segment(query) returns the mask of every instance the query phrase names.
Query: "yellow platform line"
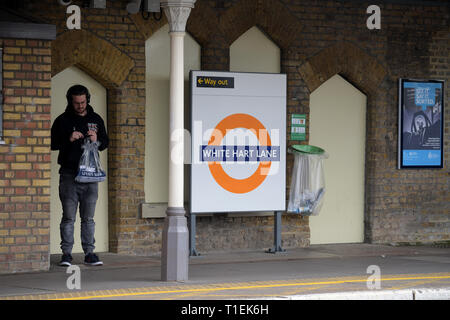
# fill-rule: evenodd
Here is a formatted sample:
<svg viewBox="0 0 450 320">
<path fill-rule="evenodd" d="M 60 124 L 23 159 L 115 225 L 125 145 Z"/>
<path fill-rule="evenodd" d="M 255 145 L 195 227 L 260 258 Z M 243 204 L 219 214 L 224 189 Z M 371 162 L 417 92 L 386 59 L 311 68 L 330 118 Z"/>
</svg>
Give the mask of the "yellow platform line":
<svg viewBox="0 0 450 320">
<path fill-rule="evenodd" d="M 6 297 L 0 298 L 8 300 L 12 299 L 17 300 L 32 299 L 55 300 L 75 300 L 94 299 L 154 295 L 181 293 L 204 293 L 209 292 L 231 290 L 241 290 L 290 287 L 299 286 L 315 286 L 332 285 L 367 282 L 368 277 L 358 278 L 346 277 L 348 278 L 331 278 L 328 280 L 320 280 L 304 282 L 306 280 L 288 280 L 276 281 L 232 283 L 197 285 L 192 286 L 176 285 L 169 289 L 171 287 L 152 287 L 142 288 L 138 292 L 139 288 L 119 289 L 115 289 L 113 294 L 110 290 L 99 290 L 84 292 L 69 292 L 57 294 L 34 295 Z M 392 275 L 380 278 L 380 282 L 417 280 L 437 280 L 450 279 L 450 273 L 444 273 L 442 274 L 433 274 L 405 276 L 403 275 Z"/>
</svg>

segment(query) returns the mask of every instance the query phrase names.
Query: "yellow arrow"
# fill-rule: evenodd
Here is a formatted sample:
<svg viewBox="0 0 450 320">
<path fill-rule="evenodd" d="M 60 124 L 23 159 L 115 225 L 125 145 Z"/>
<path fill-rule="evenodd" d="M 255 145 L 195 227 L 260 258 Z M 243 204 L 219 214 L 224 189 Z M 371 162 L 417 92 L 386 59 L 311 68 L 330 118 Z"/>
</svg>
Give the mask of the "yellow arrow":
<svg viewBox="0 0 450 320">
<path fill-rule="evenodd" d="M 198 81 L 199 84 L 202 84 L 203 82 L 202 78 L 199 78 Z"/>
</svg>

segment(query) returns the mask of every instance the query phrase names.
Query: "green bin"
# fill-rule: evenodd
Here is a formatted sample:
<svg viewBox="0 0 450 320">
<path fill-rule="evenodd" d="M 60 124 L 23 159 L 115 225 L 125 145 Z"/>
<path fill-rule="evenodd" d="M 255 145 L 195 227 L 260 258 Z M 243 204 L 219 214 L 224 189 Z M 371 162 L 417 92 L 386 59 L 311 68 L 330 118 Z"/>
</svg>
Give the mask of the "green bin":
<svg viewBox="0 0 450 320">
<path fill-rule="evenodd" d="M 319 147 L 311 145 L 292 145 L 290 148 L 292 151 L 307 154 L 324 154 L 325 152 L 325 150 Z"/>
</svg>

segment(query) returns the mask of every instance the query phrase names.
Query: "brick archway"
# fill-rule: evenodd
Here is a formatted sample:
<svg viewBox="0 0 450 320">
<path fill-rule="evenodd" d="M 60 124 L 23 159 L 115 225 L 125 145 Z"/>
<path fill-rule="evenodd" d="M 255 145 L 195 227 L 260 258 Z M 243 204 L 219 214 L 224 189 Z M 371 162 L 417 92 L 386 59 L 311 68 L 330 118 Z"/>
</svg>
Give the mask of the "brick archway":
<svg viewBox="0 0 450 320">
<path fill-rule="evenodd" d="M 323 83 L 336 74 L 340 74 L 367 95 L 374 94 L 387 73 L 384 67 L 373 57 L 351 43 L 347 42 L 340 42 L 333 46 L 323 49 L 316 55 L 312 57 L 299 67 L 298 71 L 305 82 L 310 92 L 311 93 Z"/>
<path fill-rule="evenodd" d="M 223 42 L 229 46 L 241 35 L 253 26 L 257 26 L 269 35 L 278 46 L 283 49 L 287 48 L 294 40 L 302 27 L 297 18 L 287 10 L 283 4 L 278 1 L 270 0 L 243 0 L 223 13 L 219 15 L 205 2 L 197 2 L 191 13 L 190 17 L 187 23 L 186 29 L 190 34 L 202 47 L 207 46 L 212 43 Z M 129 16 L 145 39 L 147 39 L 156 31 L 168 22 L 164 14 L 159 22 L 152 19 L 146 20 L 139 14 Z"/>
<path fill-rule="evenodd" d="M 59 36 L 52 44 L 52 76 L 73 65 L 78 67 L 108 88 L 119 87 L 126 78 L 135 64 L 133 60 L 107 41 L 99 38 L 88 31 L 81 30 L 66 32 Z"/>
<path fill-rule="evenodd" d="M 365 173 L 364 218 L 364 242 L 372 242 L 372 221 L 373 209 L 370 205 L 373 201 L 370 186 L 376 178 L 375 166 L 376 162 L 374 155 L 376 148 L 384 147 L 389 150 L 390 157 L 395 158 L 395 151 L 393 147 L 395 126 L 380 129 L 377 125 L 377 121 L 380 117 L 379 113 L 386 108 L 385 102 L 380 105 L 380 101 L 387 101 L 387 91 L 385 87 L 389 77 L 385 67 L 373 57 L 357 46 L 349 42 L 339 42 L 333 46 L 323 49 L 314 56 L 309 58 L 301 65 L 297 69 L 308 90 L 306 98 L 307 102 L 306 109 L 309 115 L 309 94 L 315 90 L 334 75 L 339 74 L 365 94 L 367 98 L 366 127 Z M 375 140 L 378 147 L 373 146 Z"/>
<path fill-rule="evenodd" d="M 136 163 L 136 168 L 143 160 L 143 148 L 142 143 L 144 135 L 144 129 L 143 125 L 133 126 L 128 123 L 140 123 L 144 113 L 143 100 L 130 88 L 129 79 L 133 74 L 135 67 L 134 60 L 107 41 L 98 37 L 87 31 L 81 30 L 77 31 L 71 30 L 60 35 L 52 44 L 52 76 L 71 66 L 76 66 L 103 85 L 107 90 L 107 110 L 108 116 L 107 129 L 111 144 L 108 149 L 108 163 L 109 251 L 114 252 L 122 251 L 123 236 L 120 232 L 122 218 L 125 214 L 123 208 L 123 201 L 129 201 L 127 197 L 137 202 L 143 197 L 143 178 L 138 176 L 135 178 L 136 184 L 131 188 L 123 185 L 124 177 L 128 178 L 130 174 L 128 167 L 123 165 L 124 161 L 128 163 Z M 129 148 L 130 144 L 136 147 L 136 156 L 128 155 L 126 161 L 116 155 L 123 154 L 124 148 Z"/>
<path fill-rule="evenodd" d="M 288 11 L 279 1 L 266 0 L 241 1 L 219 17 L 219 27 L 229 46 L 241 35 L 253 26 L 257 26 L 265 32 L 282 49 L 287 49 L 301 31 L 302 27 L 297 18 Z"/>
<path fill-rule="evenodd" d="M 284 51 L 293 43 L 302 27 L 297 18 L 291 13 L 286 8 L 281 2 L 272 0 L 242 0 L 225 11 L 221 14 L 217 14 L 206 2 L 197 2 L 187 23 L 186 30 L 200 45 L 202 49 L 201 70 L 229 70 L 229 47 L 235 40 L 253 26 L 257 26 L 263 31 Z M 130 16 L 137 28 L 143 36 L 147 40 L 152 34 L 168 22 L 164 15 L 160 21 L 144 20 L 140 14 Z"/>
</svg>

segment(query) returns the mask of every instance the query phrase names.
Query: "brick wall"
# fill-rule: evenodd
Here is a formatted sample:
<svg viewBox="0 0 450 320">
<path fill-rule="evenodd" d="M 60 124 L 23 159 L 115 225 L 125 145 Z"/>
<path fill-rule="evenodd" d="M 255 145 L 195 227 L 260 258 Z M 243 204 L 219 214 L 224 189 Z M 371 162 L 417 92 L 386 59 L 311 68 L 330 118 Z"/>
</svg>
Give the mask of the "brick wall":
<svg viewBox="0 0 450 320">
<path fill-rule="evenodd" d="M 3 47 L 3 91 L 4 97 L 3 114 L 4 144 L 0 146 L 0 273 L 8 272 L 21 272 L 33 270 L 47 270 L 49 266 L 50 184 L 50 114 L 51 58 L 50 41 L 14 39 L 0 39 L 0 43 Z"/>
<path fill-rule="evenodd" d="M 450 30 L 432 32 L 429 25 L 422 25 L 422 29 L 429 30 L 422 34 L 409 32 L 408 35 L 400 35 L 402 31 L 398 29 L 392 38 L 402 39 L 407 38 L 409 45 L 393 44 L 391 49 L 396 56 L 391 66 L 392 74 L 385 86 L 386 96 L 386 101 L 397 101 L 396 82 L 399 77 L 440 79 L 446 81 L 444 104 L 445 104 L 444 137 L 444 169 L 400 170 L 395 169 L 397 150 L 396 118 L 392 117 L 381 118 L 385 125 L 386 129 L 381 132 L 382 128 L 377 129 L 380 133 L 376 150 L 383 159 L 371 164 L 376 171 L 371 180 L 371 200 L 367 201 L 371 229 L 369 233 L 371 242 L 388 243 L 419 243 L 450 242 L 450 214 L 449 143 L 450 113 L 448 107 L 450 102 L 448 93 L 450 77 Z M 433 21 L 419 17 L 416 13 L 417 21 Z M 386 111 L 393 110 L 395 106 L 387 105 Z M 405 51 L 408 55 L 401 60 Z"/>
<path fill-rule="evenodd" d="M 198 0 L 188 20 L 187 30 L 201 46 L 201 64 L 203 70 L 229 70 L 229 44 L 255 24 L 281 48 L 281 71 L 287 74 L 288 84 L 287 113 L 309 113 L 309 94 L 335 73 L 340 73 L 368 96 L 367 115 L 365 213 L 365 241 L 380 243 L 450 241 L 450 213 L 449 183 L 449 47 L 449 9 L 447 1 L 435 1 L 436 6 L 421 0 L 415 4 L 394 4 L 392 0 L 381 1 L 382 30 L 368 30 L 366 26 L 368 1 L 235 0 L 231 1 Z M 108 88 L 108 129 L 111 140 L 108 163 L 109 170 L 110 248 L 112 252 L 139 254 L 159 254 L 161 246 L 162 219 L 142 219 L 138 210 L 144 200 L 145 78 L 145 40 L 168 21 L 164 17 L 159 21 L 143 19 L 141 15 L 129 15 L 125 9 L 126 1 L 107 1 L 107 10 L 82 8 L 82 1 L 72 1 L 81 7 L 83 32 L 89 35 L 78 38 L 79 47 L 68 40 L 66 44 L 74 49 L 57 50 L 52 53 L 52 74 L 74 63 Z M 46 137 L 34 136 L 34 129 L 22 129 L 17 126 L 49 124 L 48 119 L 28 121 L 26 117 L 34 117 L 26 107 L 44 107 L 49 100 L 36 100 L 42 96 L 48 99 L 48 91 L 35 88 L 35 102 L 27 104 L 34 91 L 18 91 L 9 106 L 23 111 L 18 119 L 17 110 L 4 125 L 14 123 L 14 128 L 7 128 L 18 147 L 0 146 L 2 160 L 0 165 L 7 167 L 0 179 L 5 186 L 1 187 L 3 206 L 9 210 L 1 210 L 0 248 L 10 259 L 13 246 L 5 242 L 18 239 L 10 235 L 10 227 L 5 227 L 5 220 L 19 230 L 24 221 L 36 224 L 35 233 L 47 231 L 41 238 L 36 237 L 38 247 L 49 233 L 45 221 L 30 217 L 40 214 L 48 204 L 40 197 L 48 197 L 48 186 L 32 185 L 50 180 L 48 169 L 34 170 L 40 177 L 18 178 L 40 164 L 44 165 L 50 160 L 38 153 L 48 147 Z M 397 81 L 399 77 L 424 78 L 440 78 L 446 80 L 445 168 L 440 170 L 396 170 L 398 117 Z M 273 217 L 232 217 L 218 216 L 197 218 L 197 247 L 201 251 L 271 247 L 273 239 Z M 78 31 L 67 30 L 65 9 L 52 0 L 27 1 L 27 12 L 57 26 L 58 40 Z M 309 244 L 308 217 L 283 216 L 282 247 L 301 247 Z M 28 85 L 30 80 L 17 78 L 16 74 L 28 75 L 22 68 L 29 68 L 21 59 L 32 58 L 25 53 L 35 50 L 29 43 L 7 57 L 13 57 L 10 73 L 12 84 Z M 24 210 L 21 203 L 15 210 L 28 217 L 12 216 L 12 189 L 27 188 L 36 195 L 24 195 L 33 209 Z M 96 66 L 96 61 L 112 68 L 124 70 L 121 77 L 102 73 Z M 287 172 L 287 190 L 289 185 L 293 159 L 288 155 Z M 104 50 L 116 52 L 113 60 L 100 52 Z M 25 169 L 11 168 L 14 162 L 25 163 Z M 48 70 L 33 70 L 35 74 L 48 77 Z M 49 85 L 49 77 L 35 82 Z M 13 186 L 12 183 L 30 183 L 30 186 Z M 37 42 L 38 46 L 49 48 L 49 43 Z M 345 59 L 344 67 L 336 58 Z M 11 86 L 16 90 L 25 90 L 19 86 Z M 37 261 L 24 256 L 24 261 Z"/>
<path fill-rule="evenodd" d="M 377 243 L 424 243 L 450 241 L 450 209 L 448 156 L 443 170 L 397 170 L 398 108 L 398 77 L 445 79 L 448 89 L 449 73 L 449 2 L 442 1 L 439 6 L 405 4 L 380 3 L 382 18 L 382 30 L 369 31 L 366 26 L 368 3 L 351 1 L 285 1 L 234 1 L 226 7 L 219 8 L 211 1 L 196 7 L 203 12 L 213 11 L 212 19 L 196 18 L 194 10 L 188 24 L 188 31 L 196 31 L 202 26 L 212 26 L 211 20 L 219 25 L 215 33 L 208 27 L 208 34 L 215 34 L 209 38 L 201 32 L 204 45 L 217 49 L 206 58 L 223 64 L 201 64 L 204 69 L 227 70 L 228 52 L 219 50 L 255 24 L 281 47 L 282 71 L 288 75 L 288 113 L 309 113 L 309 94 L 337 72 L 367 95 L 365 218 L 365 241 Z M 220 247 L 217 241 L 224 243 L 227 248 L 231 248 L 229 242 L 235 243 L 235 247 L 267 247 L 271 237 L 268 231 L 256 241 L 248 243 L 248 239 L 256 239 L 255 235 L 262 230 L 265 223 L 273 224 L 271 218 L 248 218 L 255 222 L 251 228 L 244 229 L 246 224 L 239 219 L 218 217 L 198 222 L 197 246 L 206 251 Z M 284 247 L 297 247 L 309 244 L 308 218 L 285 216 L 282 234 Z M 448 155 L 449 113 L 447 107 L 444 143 L 445 154 Z M 287 173 L 287 189 L 289 185 L 292 167 L 292 158 L 288 154 Z M 230 230 L 219 237 L 215 231 L 224 229 Z M 283 21 L 282 27 L 274 28 L 276 21 Z M 241 235 L 243 229 L 249 234 L 244 239 Z M 448 106 L 448 90 L 446 102 Z"/>
<path fill-rule="evenodd" d="M 351 1 L 248 1 L 219 2 L 211 1 L 198 1 L 188 21 L 187 29 L 202 47 L 202 70 L 229 70 L 229 45 L 250 27 L 256 24 L 280 47 L 282 72 L 288 75 L 288 113 L 309 113 L 309 95 L 317 87 L 338 72 L 368 96 L 367 117 L 365 212 L 365 241 L 379 243 L 448 241 L 450 237 L 449 229 L 448 160 L 443 170 L 397 170 L 398 115 L 397 81 L 399 77 L 426 78 L 436 77 L 448 80 L 448 57 L 449 13 L 448 2 L 441 1 L 440 5 L 404 4 L 380 3 L 382 18 L 382 29 L 370 31 L 366 26 L 368 3 Z M 272 218 L 230 218 L 218 215 L 214 217 L 198 218 L 197 245 L 200 250 L 268 247 L 272 236 L 265 224 L 273 225 Z M 309 241 L 308 218 L 285 216 L 283 220 L 283 247 L 295 247 L 307 245 Z M 288 154 L 287 173 L 287 190 L 289 185 L 293 159 Z M 446 126 L 445 141 L 448 140 L 448 120 Z M 246 223 L 247 219 L 254 222 L 249 228 Z M 448 141 L 445 149 L 448 155 Z"/>
</svg>

